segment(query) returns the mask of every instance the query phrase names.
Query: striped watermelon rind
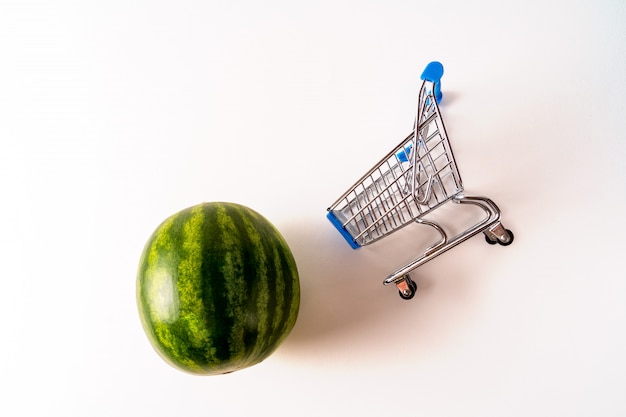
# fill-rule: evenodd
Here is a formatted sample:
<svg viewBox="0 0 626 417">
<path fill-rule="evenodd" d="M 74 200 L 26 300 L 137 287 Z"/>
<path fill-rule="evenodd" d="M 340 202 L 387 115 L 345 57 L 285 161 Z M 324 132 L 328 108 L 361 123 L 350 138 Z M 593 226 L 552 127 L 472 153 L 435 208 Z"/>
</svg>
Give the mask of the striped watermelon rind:
<svg viewBox="0 0 626 417">
<path fill-rule="evenodd" d="M 154 348 L 171 365 L 189 373 L 209 375 L 228 373 L 257 364 L 271 355 L 290 333 L 296 322 L 300 301 L 300 284 L 295 260 L 284 238 L 270 222 L 254 210 L 234 203 L 215 202 L 200 204 L 183 210 L 167 218 L 151 235 L 142 253 L 137 278 L 137 302 L 143 327 Z"/>
</svg>

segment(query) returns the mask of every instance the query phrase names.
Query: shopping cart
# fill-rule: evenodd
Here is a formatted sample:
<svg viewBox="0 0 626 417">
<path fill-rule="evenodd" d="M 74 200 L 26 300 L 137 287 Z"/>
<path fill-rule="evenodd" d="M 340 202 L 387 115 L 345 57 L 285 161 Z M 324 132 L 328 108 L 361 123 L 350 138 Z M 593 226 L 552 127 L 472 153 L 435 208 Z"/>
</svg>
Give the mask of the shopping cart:
<svg viewBox="0 0 626 417">
<path fill-rule="evenodd" d="M 383 281 L 384 285 L 395 284 L 402 299 L 412 299 L 417 289 L 417 284 L 410 278 L 409 273 L 420 266 L 468 239 L 482 232 L 488 244 L 510 245 L 513 241 L 513 233 L 501 224 L 501 211 L 492 200 L 484 197 L 471 197 L 463 194 L 463 185 L 445 129 L 438 105 L 442 97 L 440 80 L 443 74 L 443 66 L 438 62 L 430 62 L 421 75 L 422 85 L 419 93 L 418 106 L 413 131 L 378 163 L 328 208 L 327 217 L 354 250 L 381 239 L 414 222 L 432 227 L 440 234 L 440 240 L 426 249 L 419 257 L 391 274 Z M 483 209 L 485 216 L 460 233 L 450 238 L 439 222 L 425 218 L 448 202 L 474 205 Z"/>
</svg>

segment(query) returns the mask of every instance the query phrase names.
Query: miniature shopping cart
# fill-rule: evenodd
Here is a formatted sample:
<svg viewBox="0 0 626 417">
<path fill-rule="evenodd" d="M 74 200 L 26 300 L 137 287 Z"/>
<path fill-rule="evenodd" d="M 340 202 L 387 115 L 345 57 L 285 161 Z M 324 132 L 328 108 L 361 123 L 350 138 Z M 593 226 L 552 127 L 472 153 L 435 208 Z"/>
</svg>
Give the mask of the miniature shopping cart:
<svg viewBox="0 0 626 417">
<path fill-rule="evenodd" d="M 494 202 L 485 197 L 472 197 L 464 195 L 462 182 L 444 126 L 438 105 L 442 97 L 440 80 L 443 74 L 443 66 L 438 62 L 431 62 L 422 73 L 422 84 L 419 94 L 417 113 L 413 130 L 408 136 L 328 208 L 327 217 L 354 249 L 377 241 L 414 222 L 432 227 L 440 234 L 440 240 L 425 250 L 421 256 L 388 276 L 384 281 L 384 285 L 395 284 L 402 299 L 412 299 L 418 286 L 409 276 L 410 272 L 441 254 L 479 233 L 484 233 L 486 241 L 491 244 L 510 245 L 514 238 L 511 231 L 504 228 L 500 221 L 501 212 Z M 449 202 L 476 205 L 484 210 L 484 218 L 453 237 L 449 236 L 440 224 L 425 217 Z"/>
</svg>

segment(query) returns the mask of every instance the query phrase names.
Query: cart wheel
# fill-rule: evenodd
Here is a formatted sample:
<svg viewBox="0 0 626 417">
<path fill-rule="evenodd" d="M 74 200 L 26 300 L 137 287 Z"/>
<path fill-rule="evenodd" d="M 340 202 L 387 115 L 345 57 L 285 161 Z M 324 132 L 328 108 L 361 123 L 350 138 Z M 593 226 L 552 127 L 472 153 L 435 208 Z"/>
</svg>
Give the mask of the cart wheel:
<svg viewBox="0 0 626 417">
<path fill-rule="evenodd" d="M 405 291 L 399 290 L 399 294 L 401 298 L 405 300 L 409 300 L 413 298 L 415 296 L 417 289 L 417 284 L 407 275 L 406 274 L 405 279 L 406 283 L 408 287 Z"/>
<path fill-rule="evenodd" d="M 503 246 L 507 246 L 511 244 L 513 242 L 514 238 L 514 236 L 511 230 L 507 229 L 505 229 L 507 233 L 509 236 L 509 240 L 505 242 L 499 240 L 496 242 Z"/>
<path fill-rule="evenodd" d="M 486 233 L 485 236 L 485 240 L 488 244 L 493 245 L 497 244 L 498 242 L 498 240 L 492 240 Z"/>
<path fill-rule="evenodd" d="M 485 239 L 488 244 L 492 245 L 499 244 L 502 246 L 506 246 L 510 245 L 513 241 L 514 240 L 514 236 L 511 230 L 509 229 L 505 229 L 510 238 L 507 242 L 504 242 L 498 239 L 492 240 L 486 233 L 485 235 Z"/>
</svg>

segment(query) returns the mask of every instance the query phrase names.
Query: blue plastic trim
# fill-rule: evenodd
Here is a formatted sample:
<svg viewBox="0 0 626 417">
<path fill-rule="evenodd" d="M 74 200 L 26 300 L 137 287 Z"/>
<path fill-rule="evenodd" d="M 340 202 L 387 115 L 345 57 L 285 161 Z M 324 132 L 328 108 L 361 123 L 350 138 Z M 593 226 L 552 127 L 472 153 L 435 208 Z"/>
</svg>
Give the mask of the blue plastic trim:
<svg viewBox="0 0 626 417">
<path fill-rule="evenodd" d="M 440 81 L 444 73 L 444 69 L 442 64 L 437 61 L 433 61 L 428 64 L 424 70 L 421 75 L 421 79 L 424 80 L 429 81 L 434 83 L 434 94 L 438 104 L 442 99 L 441 85 Z"/>
<path fill-rule="evenodd" d="M 396 156 L 400 162 L 404 163 L 409 161 L 409 159 L 412 147 L 412 143 L 409 143 L 406 147 L 400 150 L 396 153 Z"/>
<path fill-rule="evenodd" d="M 332 211 L 328 211 L 327 216 L 329 220 L 335 227 L 349 244 L 352 249 L 357 249 L 362 246 L 355 242 L 353 238 L 347 230 L 343 227 L 342 223 L 335 215 Z"/>
<path fill-rule="evenodd" d="M 443 65 L 437 61 L 431 61 L 426 67 L 422 73 L 421 79 L 436 83 L 440 81 L 443 75 L 444 71 Z"/>
</svg>

